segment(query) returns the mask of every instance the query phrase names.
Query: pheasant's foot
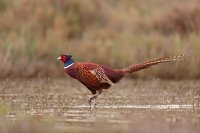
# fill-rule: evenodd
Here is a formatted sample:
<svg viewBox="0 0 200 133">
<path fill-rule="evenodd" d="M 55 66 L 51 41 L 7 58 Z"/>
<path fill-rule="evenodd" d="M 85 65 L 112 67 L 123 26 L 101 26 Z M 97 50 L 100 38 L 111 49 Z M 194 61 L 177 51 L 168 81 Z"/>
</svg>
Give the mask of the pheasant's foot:
<svg viewBox="0 0 200 133">
<path fill-rule="evenodd" d="M 100 95 L 102 93 L 102 90 L 98 90 L 96 95 L 96 94 L 90 97 L 89 99 L 88 102 L 90 104 L 91 110 L 94 109 L 97 104 L 96 104 L 96 100 L 99 94 Z M 93 101 L 95 101 L 93 102 Z M 93 104 L 92 104 L 93 103 Z"/>
<path fill-rule="evenodd" d="M 90 105 L 90 110 L 93 110 L 96 106 L 96 98 L 90 98 L 88 101 Z"/>
<path fill-rule="evenodd" d="M 91 106 L 92 104 L 93 99 L 96 99 L 98 95 L 99 94 L 94 94 L 96 95 L 91 96 L 88 101 L 88 102 Z M 96 100 L 94 102 L 96 105 Z"/>
</svg>

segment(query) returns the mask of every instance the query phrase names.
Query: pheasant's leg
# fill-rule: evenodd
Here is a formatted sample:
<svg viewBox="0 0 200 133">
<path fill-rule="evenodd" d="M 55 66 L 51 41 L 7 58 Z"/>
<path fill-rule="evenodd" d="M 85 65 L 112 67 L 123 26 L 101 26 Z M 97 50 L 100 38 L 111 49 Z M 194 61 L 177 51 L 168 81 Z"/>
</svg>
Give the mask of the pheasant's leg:
<svg viewBox="0 0 200 133">
<path fill-rule="evenodd" d="M 96 106 L 96 98 L 99 97 L 97 96 L 101 94 L 103 90 L 101 89 L 97 91 L 97 94 L 96 94 L 91 97 L 90 98 L 88 101 L 89 104 L 91 105 L 93 99 L 95 99 L 95 103 L 94 103 Z"/>
<path fill-rule="evenodd" d="M 89 104 L 91 105 L 93 99 L 97 97 L 98 95 L 99 94 L 94 94 L 96 95 L 91 96 L 88 101 Z"/>
</svg>

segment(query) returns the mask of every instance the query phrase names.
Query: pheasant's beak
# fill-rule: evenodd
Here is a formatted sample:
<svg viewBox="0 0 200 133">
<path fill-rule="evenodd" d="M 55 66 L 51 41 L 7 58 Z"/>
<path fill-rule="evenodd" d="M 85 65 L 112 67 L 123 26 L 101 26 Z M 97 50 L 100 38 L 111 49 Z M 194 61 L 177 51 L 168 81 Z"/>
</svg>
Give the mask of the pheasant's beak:
<svg viewBox="0 0 200 133">
<path fill-rule="evenodd" d="M 57 59 L 57 60 L 61 60 L 61 56 L 60 55 Z"/>
</svg>

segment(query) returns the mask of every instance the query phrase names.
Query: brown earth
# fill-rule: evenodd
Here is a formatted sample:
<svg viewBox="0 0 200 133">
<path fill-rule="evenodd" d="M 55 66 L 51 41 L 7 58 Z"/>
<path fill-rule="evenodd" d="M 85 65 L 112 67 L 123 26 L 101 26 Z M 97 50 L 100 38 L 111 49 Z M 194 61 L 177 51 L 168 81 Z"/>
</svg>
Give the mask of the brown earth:
<svg viewBox="0 0 200 133">
<path fill-rule="evenodd" d="M 161 132 L 166 133 L 184 132 L 185 133 L 189 132 L 198 133 L 200 130 L 200 112 L 199 108 L 200 94 L 200 84 L 199 80 L 188 80 L 174 81 L 154 79 L 155 80 L 133 80 L 125 79 L 110 89 L 104 91 L 102 95 L 98 97 L 98 103 L 97 107 L 91 111 L 87 101 L 91 93 L 83 86 L 75 80 L 65 79 L 44 78 L 40 79 L 32 79 L 0 80 L 0 133 L 8 133 L 13 132 L 20 133 L 31 132 L 29 133 L 56 132 L 98 132 L 137 132 L 141 133 L 146 132 L 153 132 L 157 133 Z"/>
</svg>

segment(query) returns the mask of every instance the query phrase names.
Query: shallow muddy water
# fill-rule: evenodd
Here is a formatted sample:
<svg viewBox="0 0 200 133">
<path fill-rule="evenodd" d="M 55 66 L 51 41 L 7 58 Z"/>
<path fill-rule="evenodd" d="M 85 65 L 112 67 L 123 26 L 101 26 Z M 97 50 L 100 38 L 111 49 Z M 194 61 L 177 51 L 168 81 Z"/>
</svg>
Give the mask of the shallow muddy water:
<svg viewBox="0 0 200 133">
<path fill-rule="evenodd" d="M 52 131 L 69 132 L 129 132 L 144 132 L 148 131 L 157 132 L 200 132 L 200 127 L 200 81 L 198 80 L 171 81 L 161 80 L 134 80 L 126 79 L 115 85 L 109 89 L 104 91 L 97 99 L 97 107 L 91 111 L 87 101 L 91 95 L 89 90 L 78 82 L 67 78 L 63 79 L 53 79 L 47 78 L 49 79 L 0 80 L 0 102 L 1 108 L 6 108 L 6 112 L 2 113 L 1 118 L 11 121 L 23 121 L 31 118 L 31 121 L 37 121 L 37 123 L 52 123 Z M 49 128 L 44 129 L 48 131 Z"/>
</svg>

